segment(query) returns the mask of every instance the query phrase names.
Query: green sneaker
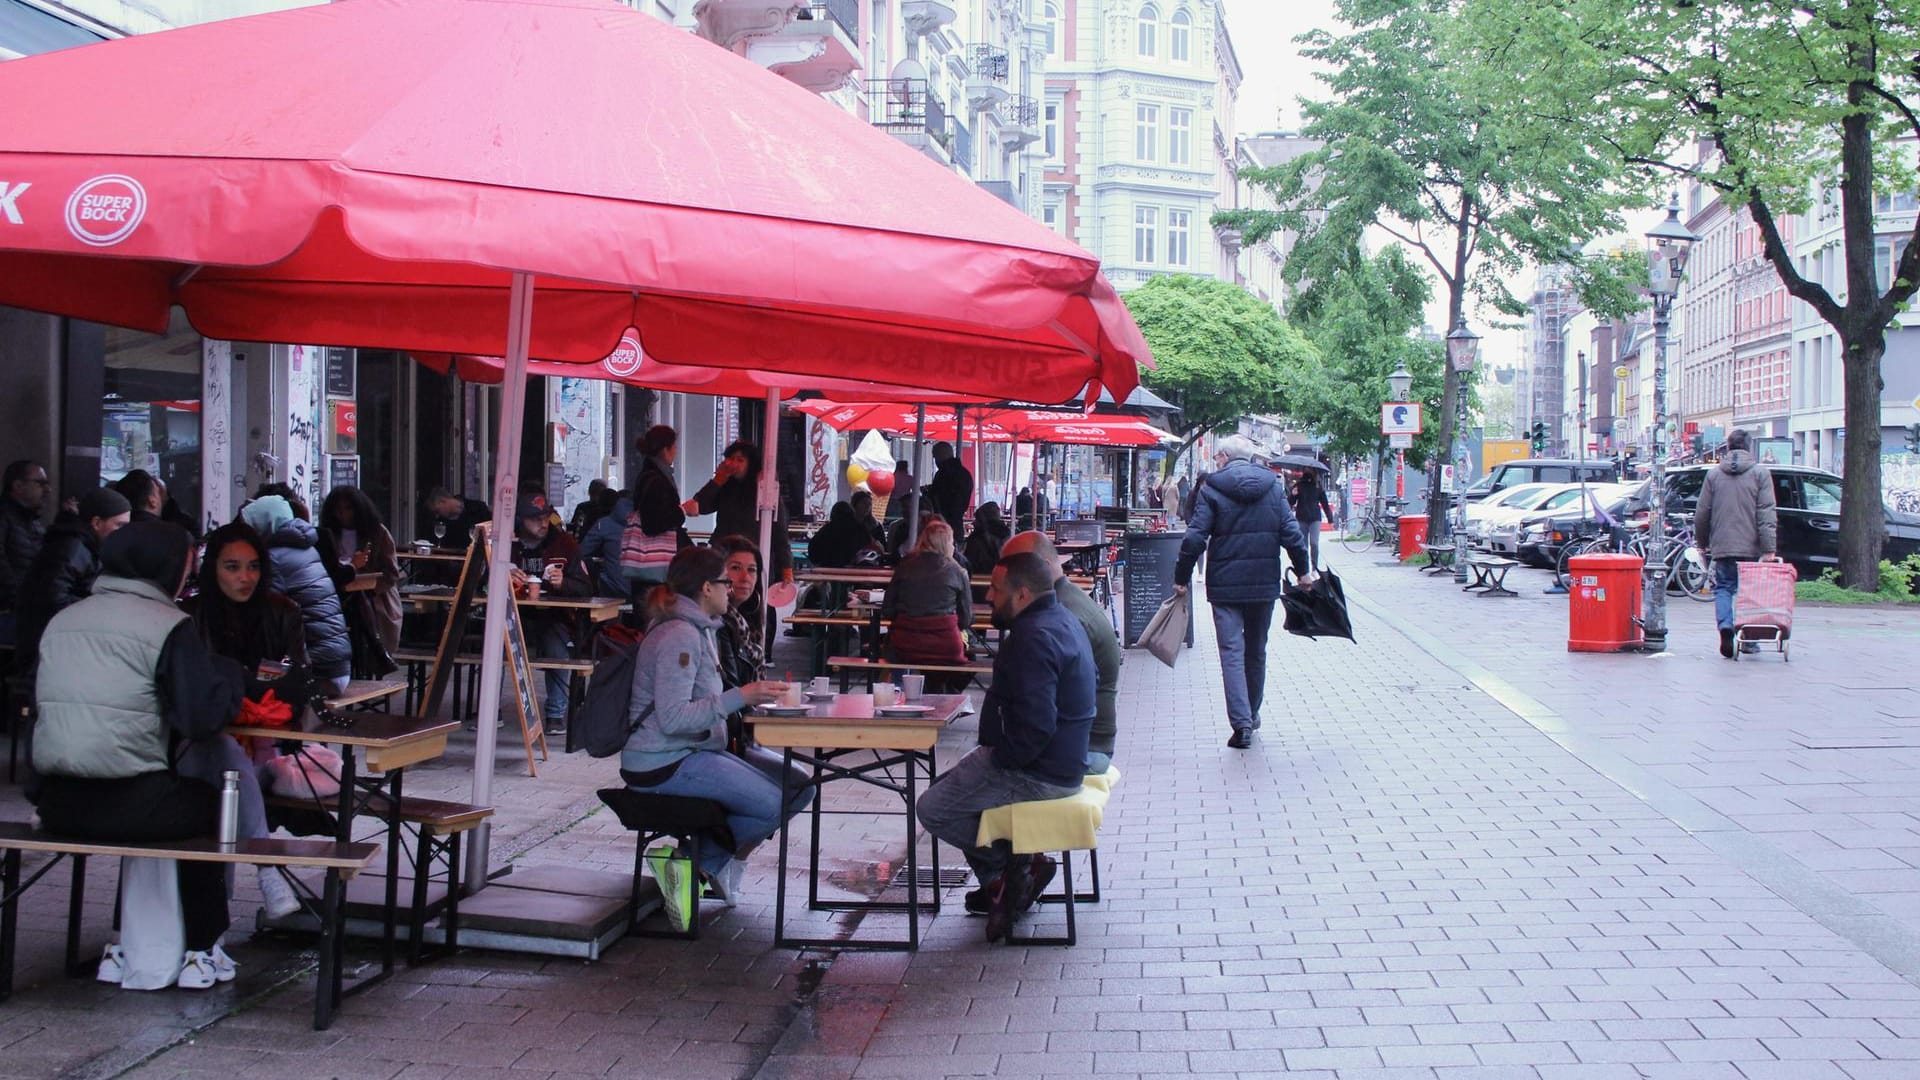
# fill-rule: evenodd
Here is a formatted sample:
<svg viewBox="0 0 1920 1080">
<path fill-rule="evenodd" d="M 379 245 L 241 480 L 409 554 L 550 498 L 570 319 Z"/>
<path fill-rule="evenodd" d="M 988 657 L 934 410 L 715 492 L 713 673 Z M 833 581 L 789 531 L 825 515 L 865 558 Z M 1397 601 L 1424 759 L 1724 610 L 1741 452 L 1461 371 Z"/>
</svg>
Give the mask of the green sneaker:
<svg viewBox="0 0 1920 1080">
<path fill-rule="evenodd" d="M 659 888 L 670 923 L 676 931 L 685 932 L 691 925 L 697 910 L 696 888 L 697 874 L 690 859 L 682 857 L 674 846 L 662 844 L 652 849 L 647 853 L 647 861 Z"/>
</svg>

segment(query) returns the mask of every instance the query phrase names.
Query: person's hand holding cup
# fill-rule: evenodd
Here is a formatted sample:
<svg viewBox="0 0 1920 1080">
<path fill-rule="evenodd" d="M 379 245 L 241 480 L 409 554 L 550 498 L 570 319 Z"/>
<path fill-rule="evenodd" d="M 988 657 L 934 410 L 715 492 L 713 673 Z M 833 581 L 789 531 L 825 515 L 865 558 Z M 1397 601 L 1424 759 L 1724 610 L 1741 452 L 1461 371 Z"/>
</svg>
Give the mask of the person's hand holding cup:
<svg viewBox="0 0 1920 1080">
<path fill-rule="evenodd" d="M 782 700 L 788 690 L 788 684 L 778 681 L 761 680 L 744 685 L 740 689 L 746 704 L 750 706 L 762 706 L 777 703 Z"/>
<path fill-rule="evenodd" d="M 543 566 L 543 579 L 547 587 L 557 589 L 562 585 L 566 563 L 566 559 L 547 559 Z"/>
</svg>

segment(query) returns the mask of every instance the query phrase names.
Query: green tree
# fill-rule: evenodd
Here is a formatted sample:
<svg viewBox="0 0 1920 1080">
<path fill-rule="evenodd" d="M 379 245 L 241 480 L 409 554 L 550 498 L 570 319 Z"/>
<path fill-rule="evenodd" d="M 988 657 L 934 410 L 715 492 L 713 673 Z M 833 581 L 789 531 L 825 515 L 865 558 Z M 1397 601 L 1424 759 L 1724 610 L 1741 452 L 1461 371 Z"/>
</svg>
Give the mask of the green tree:
<svg viewBox="0 0 1920 1080">
<path fill-rule="evenodd" d="M 1280 211 L 1230 211 L 1215 215 L 1214 223 L 1239 228 L 1251 243 L 1286 228 L 1302 235 L 1285 269 L 1289 282 L 1306 282 L 1336 272 L 1368 229 L 1378 226 L 1405 244 L 1436 272 L 1447 296 L 1447 329 L 1463 322 L 1469 297 L 1512 315 L 1526 310 L 1501 281 L 1530 261 L 1563 261 L 1578 245 L 1619 228 L 1625 200 L 1612 185 L 1620 166 L 1612 156 L 1591 151 L 1563 127 L 1489 109 L 1474 93 L 1485 79 L 1477 54 L 1464 49 L 1458 0 L 1338 0 L 1337 12 L 1351 33 L 1312 32 L 1299 38 L 1305 55 L 1328 66 L 1329 102 L 1303 102 L 1306 135 L 1324 141 L 1323 148 L 1282 166 L 1241 174 L 1273 193 Z M 1601 311 L 1626 303 L 1627 287 L 1610 276 L 1608 263 L 1580 266 L 1590 305 Z M 1451 446 L 1461 380 L 1447 370 L 1437 420 L 1439 446 Z M 1445 521 L 1437 454 L 1430 467 L 1429 516 Z"/>
<path fill-rule="evenodd" d="M 1839 550 L 1841 575 L 1848 587 L 1876 590 L 1885 531 L 1880 488 L 1882 367 L 1888 326 L 1908 304 L 1920 275 L 1920 221 L 1909 225 L 1906 251 L 1884 276 L 1877 269 L 1876 196 L 1915 191 L 1914 144 L 1920 128 L 1920 0 L 1695 0 L 1674 4 L 1622 0 L 1465 0 L 1478 38 L 1471 47 L 1505 74 L 1487 87 L 1497 107 L 1576 133 L 1623 164 L 1648 188 L 1692 177 L 1751 214 L 1766 257 L 1789 291 L 1836 330 L 1843 356 L 1846 441 Z M 1780 220 L 1792 213 L 1839 221 L 1841 267 L 1824 282 L 1805 275 L 1789 250 Z"/>
<path fill-rule="evenodd" d="M 1204 433 L 1231 426 L 1246 413 L 1282 412 L 1289 373 L 1311 361 L 1313 347 L 1269 306 L 1232 283 L 1181 275 L 1160 276 L 1124 295 L 1125 302 L 1151 347 L 1156 366 L 1142 374 L 1144 383 L 1181 407 L 1182 454 Z"/>
</svg>

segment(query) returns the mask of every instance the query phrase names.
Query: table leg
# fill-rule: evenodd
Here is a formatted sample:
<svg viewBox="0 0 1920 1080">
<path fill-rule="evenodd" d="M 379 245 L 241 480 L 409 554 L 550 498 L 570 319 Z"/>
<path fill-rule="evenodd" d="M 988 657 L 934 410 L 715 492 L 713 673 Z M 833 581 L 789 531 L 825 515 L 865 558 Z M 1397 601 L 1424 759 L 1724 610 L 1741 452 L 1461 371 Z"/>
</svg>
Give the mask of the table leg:
<svg viewBox="0 0 1920 1080">
<path fill-rule="evenodd" d="M 810 836 L 808 906 L 809 910 L 819 910 L 818 881 L 819 859 L 823 817 L 824 788 L 820 781 L 820 768 L 816 757 L 812 770 L 811 779 L 816 793 L 810 805 Z M 816 748 L 816 755 L 821 752 Z"/>
<path fill-rule="evenodd" d="M 787 862 L 790 818 L 783 814 L 779 832 L 779 843 L 776 880 L 776 914 L 775 941 L 776 947 L 784 946 L 786 940 L 784 932 L 784 918 L 787 882 Z M 783 749 L 782 788 L 782 806 L 786 805 L 789 796 L 788 783 L 794 749 L 787 747 Z M 821 794 L 816 790 L 815 803 Z M 17 853 L 10 853 L 8 857 L 15 857 Z M 10 940 L 4 944 L 10 945 Z"/>
<path fill-rule="evenodd" d="M 390 976 L 395 967 L 398 888 L 397 876 L 400 863 L 401 820 L 400 809 L 404 769 L 391 771 L 391 792 L 387 826 L 387 872 L 382 950 L 382 976 Z"/>
<path fill-rule="evenodd" d="M 907 848 L 908 892 L 907 914 L 909 926 L 908 933 L 909 951 L 917 951 L 919 943 L 919 903 L 917 845 L 915 834 L 915 794 L 917 762 L 908 759 L 905 769 L 906 806 L 904 814 Z M 938 889 L 936 864 L 936 882 L 934 888 Z"/>
<path fill-rule="evenodd" d="M 321 956 L 321 977 L 326 980 L 331 1001 L 327 1009 L 326 1022 L 330 1022 L 331 1009 L 341 997 L 344 978 L 345 910 L 344 886 L 337 872 L 329 871 L 321 916 L 324 923 Z M 357 748 L 350 744 L 340 746 L 341 766 L 339 803 L 337 807 L 336 840 L 342 843 L 351 843 L 357 780 Z M 316 1029 L 324 1029 L 321 1014 L 316 1013 Z M 329 949 L 327 937 L 334 939 Z"/>
</svg>

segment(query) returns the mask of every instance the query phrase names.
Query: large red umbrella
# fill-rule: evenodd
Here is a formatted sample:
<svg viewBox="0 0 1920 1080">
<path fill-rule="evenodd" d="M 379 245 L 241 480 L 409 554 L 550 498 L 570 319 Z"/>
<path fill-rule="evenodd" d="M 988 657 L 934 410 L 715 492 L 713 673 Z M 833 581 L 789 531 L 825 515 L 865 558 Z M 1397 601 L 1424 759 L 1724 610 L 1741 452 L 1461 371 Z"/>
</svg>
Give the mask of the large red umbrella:
<svg viewBox="0 0 1920 1080">
<path fill-rule="evenodd" d="M 925 414 L 925 438 L 951 440 L 961 437 L 996 443 L 1022 442 L 1123 447 L 1155 446 L 1176 437 L 1136 417 L 1109 415 L 1086 415 L 1073 411 L 985 408 L 968 408 L 963 422 L 952 409 L 928 409 Z M 918 415 L 914 407 L 882 403 L 855 403 L 821 400 L 796 402 L 793 408 L 818 419 L 837 430 L 878 430 L 893 437 L 915 434 Z"/>
<path fill-rule="evenodd" d="M 209 337 L 506 356 L 495 491 L 496 533 L 510 532 L 528 355 L 588 363 L 609 355 L 628 326 L 664 362 L 894 381 L 942 390 L 1062 400 L 1094 380 L 1125 396 L 1149 350 L 1092 256 L 904 145 L 739 56 L 608 0 L 352 0 L 128 38 L 0 64 L 0 175 L 9 183 L 0 212 L 0 303 L 159 332 L 176 304 Z M 500 607 L 488 606 L 480 710 L 498 711 L 503 631 Z M 480 724 L 474 800 L 489 801 L 494 726 Z M 507 544 L 495 544 L 493 591 L 506 593 Z M 470 850 L 484 873 L 484 834 Z"/>
<path fill-rule="evenodd" d="M 0 174 L 9 184 L 8 212 L 0 215 L 0 302 L 158 332 L 178 302 L 200 331 L 213 337 L 506 355 L 508 294 L 515 273 L 533 274 L 532 355 L 586 363 L 608 355 L 626 327 L 638 327 L 647 353 L 662 361 L 890 382 L 1061 401 L 1094 379 L 1123 397 L 1149 352 L 1091 255 L 900 142 L 746 60 L 652 17 L 595 0 L 353 0 L 106 42 L 0 65 Z"/>
</svg>

